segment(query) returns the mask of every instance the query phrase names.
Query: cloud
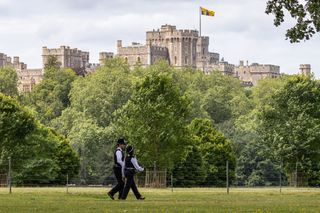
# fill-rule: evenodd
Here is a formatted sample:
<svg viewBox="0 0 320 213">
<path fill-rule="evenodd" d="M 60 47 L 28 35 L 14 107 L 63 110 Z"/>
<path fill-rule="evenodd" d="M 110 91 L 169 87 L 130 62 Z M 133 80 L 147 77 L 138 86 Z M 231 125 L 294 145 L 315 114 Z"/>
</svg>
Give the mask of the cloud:
<svg viewBox="0 0 320 213">
<path fill-rule="evenodd" d="M 273 27 L 273 17 L 265 14 L 266 1 L 256 0 L 226 0 L 222 1 L 192 0 L 137 0 L 133 1 L 125 0 L 53 0 L 49 1 L 37 0 L 20 1 L 16 0 L 0 0 L 0 47 L 0 51 L 12 55 L 19 55 L 31 67 L 41 67 L 41 46 L 56 47 L 63 45 L 67 45 L 88 51 L 92 62 L 98 62 L 98 51 L 115 51 L 116 41 L 121 38 L 126 45 L 133 41 L 145 42 L 145 31 L 159 28 L 163 24 L 174 24 L 180 29 L 198 29 L 199 9 L 200 5 L 216 11 L 216 17 L 202 17 L 202 30 L 204 35 L 210 36 L 210 49 L 220 53 L 228 60 L 233 63 L 237 63 L 241 59 L 253 62 L 279 64 L 284 72 L 298 72 L 298 63 L 311 63 L 315 69 L 319 70 L 318 53 L 314 47 L 319 46 L 320 42 L 318 35 L 310 41 L 299 44 L 291 44 L 285 40 L 285 31 L 293 22 L 287 22 L 279 28 Z"/>
</svg>

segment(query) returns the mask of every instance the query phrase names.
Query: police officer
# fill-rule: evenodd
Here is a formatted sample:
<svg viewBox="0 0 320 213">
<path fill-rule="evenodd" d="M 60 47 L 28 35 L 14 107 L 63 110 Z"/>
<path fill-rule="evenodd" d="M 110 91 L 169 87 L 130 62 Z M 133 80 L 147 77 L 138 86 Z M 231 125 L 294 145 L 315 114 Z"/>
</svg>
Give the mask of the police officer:
<svg viewBox="0 0 320 213">
<path fill-rule="evenodd" d="M 125 159 L 125 165 L 123 169 L 124 170 L 123 174 L 124 173 L 126 179 L 124 189 L 122 194 L 121 199 L 125 200 L 126 199 L 130 189 L 131 188 L 135 196 L 138 200 L 143 200 L 145 199 L 139 192 L 136 185 L 134 180 L 134 176 L 136 172 L 141 172 L 145 169 L 141 167 L 140 167 L 134 155 L 134 149 L 132 146 L 128 146 L 126 150 L 127 154 L 126 158 Z"/>
<path fill-rule="evenodd" d="M 122 173 L 124 165 L 124 151 L 126 147 L 126 143 L 124 139 L 123 138 L 119 138 L 117 143 L 117 147 L 114 153 L 114 165 L 113 169 L 115 176 L 117 180 L 117 185 L 111 189 L 112 190 L 108 192 L 108 196 L 113 200 L 114 200 L 114 196 L 118 191 L 119 193 L 118 199 L 119 198 L 120 200 L 123 191 L 124 185 L 124 176 Z"/>
</svg>

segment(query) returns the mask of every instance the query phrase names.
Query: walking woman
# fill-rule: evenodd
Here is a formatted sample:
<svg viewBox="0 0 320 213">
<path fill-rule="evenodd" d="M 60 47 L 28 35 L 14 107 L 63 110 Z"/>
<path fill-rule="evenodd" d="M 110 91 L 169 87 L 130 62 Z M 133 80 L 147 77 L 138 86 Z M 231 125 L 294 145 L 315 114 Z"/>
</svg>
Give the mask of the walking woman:
<svg viewBox="0 0 320 213">
<path fill-rule="evenodd" d="M 134 180 L 134 176 L 136 172 L 141 172 L 145 169 L 141 167 L 140 167 L 134 155 L 134 149 L 132 146 L 128 146 L 126 150 L 127 154 L 127 155 L 125 159 L 125 164 L 123 170 L 123 175 L 124 173 L 126 179 L 125 184 L 121 198 L 121 199 L 125 200 L 126 199 L 130 189 L 131 188 L 135 196 L 138 200 L 143 200 L 145 199 L 139 192 L 136 185 Z"/>
</svg>

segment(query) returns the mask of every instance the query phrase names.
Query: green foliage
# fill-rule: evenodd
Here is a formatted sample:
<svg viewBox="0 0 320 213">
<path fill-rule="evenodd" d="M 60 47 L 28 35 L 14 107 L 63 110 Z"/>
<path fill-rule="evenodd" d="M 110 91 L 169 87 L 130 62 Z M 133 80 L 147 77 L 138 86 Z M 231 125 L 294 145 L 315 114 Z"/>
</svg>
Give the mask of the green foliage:
<svg viewBox="0 0 320 213">
<path fill-rule="evenodd" d="M 36 117 L 42 123 L 48 125 L 52 119 L 59 117 L 64 109 L 70 105 L 69 94 L 70 89 L 72 83 L 77 77 L 74 71 L 70 69 L 60 69 L 53 66 L 49 67 L 47 66 L 45 70 L 44 78 L 40 84 L 36 85 L 34 89 L 24 97 L 23 102 L 36 112 L 37 112 Z"/>
<path fill-rule="evenodd" d="M 254 140 L 246 144 L 241 152 L 237 162 L 237 184 L 240 186 L 270 186 L 274 185 L 275 186 L 279 185 L 280 169 L 279 171 L 280 164 L 276 164 L 269 159 L 266 158 L 263 152 L 264 148 L 258 141 Z"/>
<path fill-rule="evenodd" d="M 294 0 L 268 0 L 267 4 L 266 13 L 271 15 L 271 13 L 275 16 L 274 23 L 275 26 L 280 26 L 283 21 L 284 23 L 285 12 L 289 12 L 291 17 L 296 20 L 295 26 L 287 30 L 286 37 L 291 43 L 298 42 L 302 40 L 309 40 L 312 36 L 320 31 L 320 2 L 317 0 L 308 0 L 304 1 Z"/>
<path fill-rule="evenodd" d="M 19 146 L 24 140 L 27 135 L 33 131 L 36 127 L 35 120 L 28 111 L 24 109 L 13 99 L 0 93 L 0 136 L 1 134 L 0 141 L 0 147 L 1 161 L 5 160 L 7 159 L 3 159 L 4 156 L 8 157 L 10 152 L 12 152 L 16 146 Z"/>
<path fill-rule="evenodd" d="M 283 88 L 273 95 L 269 105 L 264 108 L 261 117 L 262 125 L 261 123 L 260 133 L 263 137 L 263 141 L 268 149 L 265 150 L 272 158 L 283 160 L 287 172 L 291 172 L 294 171 L 296 162 L 300 162 L 301 167 L 299 170 L 306 173 L 308 172 L 313 162 L 319 161 L 320 141 L 320 131 L 319 127 L 320 117 L 320 82 L 304 76 L 293 76 L 285 85 Z"/>
<path fill-rule="evenodd" d="M 99 182 L 102 183 L 107 177 L 111 175 L 113 163 L 112 159 L 113 149 L 115 145 L 116 136 L 113 132 L 112 127 L 103 128 L 98 126 L 92 119 L 86 117 L 84 113 L 76 111 L 70 108 L 64 110 L 61 116 L 53 121 L 52 123 L 58 132 L 66 136 L 71 142 L 73 149 L 78 153 L 80 160 L 80 175 L 81 183 Z"/>
<path fill-rule="evenodd" d="M 179 159 L 181 154 L 187 145 L 186 135 L 186 130 L 188 110 L 188 106 L 189 102 L 185 96 L 179 92 L 179 88 L 174 82 L 172 76 L 172 69 L 166 64 L 160 63 L 150 68 L 148 75 L 144 79 L 143 83 L 137 86 L 131 99 L 117 114 L 119 118 L 116 124 L 119 129 L 119 134 L 123 134 L 127 136 L 130 142 L 136 146 L 138 151 L 137 154 L 142 161 L 147 166 L 152 166 L 155 161 L 158 167 L 165 168 L 172 168 L 173 162 Z"/>
<path fill-rule="evenodd" d="M 1 150 L 0 164 L 6 161 L 8 156 L 14 153 L 15 175 L 21 183 L 29 183 L 25 180 L 39 180 L 35 183 L 62 183 L 68 173 L 70 179 L 80 174 L 80 183 L 107 183 L 112 171 L 115 142 L 119 136 L 125 136 L 136 149 L 136 153 L 142 165 L 147 168 L 156 165 L 158 169 L 165 169 L 174 174 L 174 185 L 179 186 L 191 186 L 200 185 L 225 186 L 226 161 L 229 161 L 230 173 L 230 181 L 245 186 L 276 185 L 278 181 L 280 160 L 284 161 L 284 167 L 288 173 L 292 171 L 296 161 L 300 161 L 299 168 L 308 179 L 310 185 L 319 185 L 319 140 L 319 82 L 302 76 L 284 76 L 278 79 L 267 78 L 259 81 L 258 86 L 251 88 L 244 88 L 238 79 L 215 72 L 210 75 L 206 75 L 198 71 L 187 69 L 176 70 L 163 61 L 147 68 L 137 65 L 131 70 L 126 62 L 118 58 L 106 61 L 96 72 L 84 77 L 77 77 L 73 71 L 60 69 L 56 59 L 52 58 L 47 62 L 44 81 L 23 98 L 23 103 L 32 109 L 43 124 L 48 124 L 56 130 L 53 131 L 37 123 L 29 111 L 19 106 L 14 100 L 2 95 L 0 116 Z"/>
<path fill-rule="evenodd" d="M 197 146 L 191 146 L 187 152 L 186 157 L 181 159 L 179 163 L 175 164 L 172 173 L 173 177 L 173 185 L 176 187 L 188 187 L 197 186 L 205 184 L 204 181 L 206 177 L 206 170 L 205 163 L 200 150 Z"/>
<path fill-rule="evenodd" d="M 79 78 L 74 84 L 70 93 L 71 103 L 71 108 L 79 112 L 83 112 L 85 116 L 93 119 L 99 126 L 106 127 L 115 119 L 113 113 L 127 103 L 127 102 L 131 96 L 133 87 L 129 68 L 127 64 L 120 59 L 106 61 L 106 65 L 102 67 L 94 73 L 84 78 Z"/>
<path fill-rule="evenodd" d="M 7 165 L 8 157 L 11 157 L 12 161 L 13 176 L 16 184 L 25 183 L 23 184 L 30 183 L 34 184 L 45 183 L 63 183 L 65 179 L 65 172 L 68 171 L 72 177 L 78 174 L 78 158 L 72 150 L 69 144 L 65 139 L 46 127 L 39 124 L 29 112 L 12 99 L 1 94 L 0 95 L 0 132 L 1 136 L 0 151 L 0 169 Z"/>
<path fill-rule="evenodd" d="M 215 129 L 210 120 L 206 119 L 196 119 L 192 121 L 189 127 L 192 133 L 194 139 L 202 154 L 205 165 L 207 175 L 204 184 L 210 185 L 221 186 L 225 186 L 226 162 L 229 161 L 230 181 L 234 180 L 235 176 L 235 172 L 236 161 L 235 154 L 232 147 L 231 142 L 225 138 L 223 134 Z"/>
<path fill-rule="evenodd" d="M 18 92 L 17 88 L 18 84 L 18 78 L 17 74 L 15 70 L 11 68 L 0 68 L 0 93 L 2 93 L 6 95 L 14 97 L 14 96 L 18 96 Z"/>
</svg>

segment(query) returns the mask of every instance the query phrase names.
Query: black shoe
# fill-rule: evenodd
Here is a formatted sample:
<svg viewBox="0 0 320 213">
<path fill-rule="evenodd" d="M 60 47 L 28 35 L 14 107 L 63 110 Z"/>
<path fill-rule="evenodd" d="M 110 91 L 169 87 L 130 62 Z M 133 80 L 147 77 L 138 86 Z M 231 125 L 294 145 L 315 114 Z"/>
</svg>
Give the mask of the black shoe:
<svg viewBox="0 0 320 213">
<path fill-rule="evenodd" d="M 113 201 L 114 199 L 114 198 L 109 191 L 107 194 Z"/>
<path fill-rule="evenodd" d="M 145 197 L 139 197 L 141 198 L 136 198 L 139 200 L 145 200 Z"/>
</svg>

